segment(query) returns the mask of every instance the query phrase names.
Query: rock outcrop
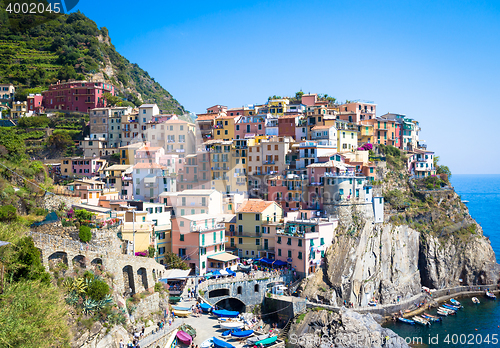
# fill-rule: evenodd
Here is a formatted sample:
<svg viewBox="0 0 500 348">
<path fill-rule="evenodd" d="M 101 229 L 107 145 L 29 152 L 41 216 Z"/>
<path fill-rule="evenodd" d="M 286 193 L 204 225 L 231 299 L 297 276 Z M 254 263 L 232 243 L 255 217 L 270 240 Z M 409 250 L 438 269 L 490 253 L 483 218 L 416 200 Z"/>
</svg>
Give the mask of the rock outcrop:
<svg viewBox="0 0 500 348">
<path fill-rule="evenodd" d="M 329 348 L 334 347 L 357 348 L 370 348 L 383 347 L 404 348 L 409 346 L 405 341 L 391 330 L 383 327 L 378 323 L 371 314 L 360 314 L 353 311 L 342 308 L 339 313 L 330 312 L 324 310 L 307 312 L 304 317 L 300 317 L 291 327 L 288 342 L 291 345 L 305 348 L 316 347 Z"/>
</svg>

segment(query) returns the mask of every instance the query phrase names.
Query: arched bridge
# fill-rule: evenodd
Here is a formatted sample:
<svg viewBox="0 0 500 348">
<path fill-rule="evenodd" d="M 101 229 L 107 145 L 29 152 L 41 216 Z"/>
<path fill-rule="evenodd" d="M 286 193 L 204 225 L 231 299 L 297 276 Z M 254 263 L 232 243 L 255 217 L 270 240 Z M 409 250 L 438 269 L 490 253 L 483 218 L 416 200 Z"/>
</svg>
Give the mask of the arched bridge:
<svg viewBox="0 0 500 348">
<path fill-rule="evenodd" d="M 225 279 L 210 280 L 203 282 L 199 285 L 199 289 L 204 291 L 203 298 L 212 305 L 218 305 L 224 308 L 223 301 L 232 301 L 241 302 L 245 306 L 254 306 L 262 303 L 266 293 L 267 289 L 275 283 L 280 282 L 289 283 L 292 278 L 292 275 L 280 275 L 280 276 L 257 278 L 243 279 L 235 280 L 231 278 Z"/>
<path fill-rule="evenodd" d="M 48 271 L 51 268 L 59 268 L 66 269 L 69 274 L 77 267 L 84 269 L 94 269 L 99 268 L 112 274 L 114 288 L 121 293 L 133 294 L 154 288 L 155 282 L 161 275 L 164 270 L 164 266 L 158 263 L 153 258 L 140 257 L 121 253 L 120 246 L 118 239 L 112 240 L 106 245 L 87 244 L 54 235 L 35 232 L 30 232 L 30 235 L 33 239 L 35 245 L 40 251 L 43 264 Z"/>
</svg>

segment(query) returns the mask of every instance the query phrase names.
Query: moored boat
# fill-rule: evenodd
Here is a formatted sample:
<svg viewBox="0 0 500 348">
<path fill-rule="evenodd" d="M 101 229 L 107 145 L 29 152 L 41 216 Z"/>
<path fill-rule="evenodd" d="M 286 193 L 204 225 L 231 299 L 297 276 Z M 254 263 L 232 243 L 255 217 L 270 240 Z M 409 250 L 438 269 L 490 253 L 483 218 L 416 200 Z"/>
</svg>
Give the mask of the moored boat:
<svg viewBox="0 0 500 348">
<path fill-rule="evenodd" d="M 399 321 L 407 324 L 414 325 L 415 323 L 416 322 L 410 319 L 399 317 L 398 319 Z"/>
<path fill-rule="evenodd" d="M 220 310 L 212 310 L 212 314 L 218 317 L 223 317 L 234 318 L 238 317 L 238 316 L 240 313 L 236 311 Z"/>
<path fill-rule="evenodd" d="M 423 318 L 419 316 L 415 316 L 411 318 L 415 323 L 426 326 L 430 325 L 430 321 Z"/>
<path fill-rule="evenodd" d="M 443 307 L 453 310 L 457 311 L 457 310 L 461 308 L 456 306 L 446 303 L 442 305 Z"/>
<path fill-rule="evenodd" d="M 475 304 L 480 304 L 480 302 L 478 298 L 476 297 L 472 297 L 472 302 Z"/>
<path fill-rule="evenodd" d="M 455 314 L 456 312 L 456 310 L 454 310 L 444 307 L 439 307 L 439 310 L 443 311 L 451 315 Z"/>
<path fill-rule="evenodd" d="M 246 342 L 248 346 L 254 346 L 256 342 L 263 340 L 270 337 L 272 335 L 268 333 L 266 334 L 265 334 L 248 338 Z"/>
<path fill-rule="evenodd" d="M 179 330 L 176 335 L 179 341 L 189 346 L 192 342 L 192 337 L 188 334 L 185 332 L 181 330 Z"/>
<path fill-rule="evenodd" d="M 237 331 L 236 330 L 231 332 L 231 336 L 237 338 L 246 338 L 252 335 L 253 335 L 254 331 L 253 330 Z"/>
<path fill-rule="evenodd" d="M 461 303 L 453 298 L 451 298 L 450 301 L 453 305 L 461 307 Z"/>
<path fill-rule="evenodd" d="M 229 343 L 219 339 L 215 337 L 212 338 L 213 346 L 216 348 L 235 348 L 234 346 Z"/>
<path fill-rule="evenodd" d="M 432 322 L 440 322 L 442 319 L 438 317 L 430 315 L 431 314 L 423 313 L 421 316 L 425 319 L 426 319 Z"/>
<path fill-rule="evenodd" d="M 485 296 L 491 299 L 497 300 L 496 299 L 496 295 L 494 295 L 491 291 L 490 293 L 489 289 L 485 291 Z"/>
<path fill-rule="evenodd" d="M 176 333 L 177 335 L 178 330 L 174 330 L 172 334 L 169 337 L 164 347 L 165 348 L 174 348 L 177 344 L 177 338 Z"/>
<path fill-rule="evenodd" d="M 230 336 L 232 332 L 240 331 L 242 330 L 238 328 L 236 329 L 231 329 L 226 331 L 222 333 L 222 336 L 225 337 Z"/>
<path fill-rule="evenodd" d="M 188 317 L 191 312 L 190 310 L 178 310 L 174 309 L 173 312 L 175 316 L 182 317 Z"/>
<path fill-rule="evenodd" d="M 204 313 L 208 313 L 213 308 L 208 304 L 204 303 L 200 303 L 199 307 L 201 308 Z"/>
<path fill-rule="evenodd" d="M 447 312 L 443 311 L 439 309 L 438 308 L 437 313 L 438 315 L 443 316 L 447 316 L 450 314 Z"/>
<path fill-rule="evenodd" d="M 255 343 L 256 346 L 262 345 L 263 346 L 269 345 L 275 343 L 277 339 L 277 336 L 271 336 L 265 339 L 261 340 L 260 340 Z"/>
<path fill-rule="evenodd" d="M 239 329 L 243 328 L 244 324 L 243 322 L 239 321 L 236 321 L 232 322 L 221 322 L 219 323 L 221 328 L 224 329 L 228 330 L 235 329 Z"/>
<path fill-rule="evenodd" d="M 210 338 L 204 341 L 200 344 L 200 348 L 209 348 L 213 346 L 213 338 L 214 337 Z"/>
<path fill-rule="evenodd" d="M 193 327 L 189 325 L 184 323 L 178 328 L 188 334 L 194 339 L 196 336 L 196 331 Z"/>
</svg>

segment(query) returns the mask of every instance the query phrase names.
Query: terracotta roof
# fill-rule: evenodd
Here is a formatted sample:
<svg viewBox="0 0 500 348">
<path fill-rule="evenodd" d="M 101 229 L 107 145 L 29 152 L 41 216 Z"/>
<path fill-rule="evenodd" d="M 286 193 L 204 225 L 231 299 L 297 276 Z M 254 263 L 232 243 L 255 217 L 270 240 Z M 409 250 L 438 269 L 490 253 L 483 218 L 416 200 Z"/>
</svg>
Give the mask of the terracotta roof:
<svg viewBox="0 0 500 348">
<path fill-rule="evenodd" d="M 155 168 L 162 169 L 166 169 L 167 167 L 159 165 L 160 164 L 154 163 L 138 163 L 134 165 L 134 169 L 148 169 Z"/>
<path fill-rule="evenodd" d="M 253 212 L 258 213 L 262 212 L 272 204 L 275 202 L 273 201 L 266 201 L 259 199 L 250 199 L 237 211 L 238 213 L 243 212 Z"/>
<path fill-rule="evenodd" d="M 279 115 L 279 119 L 286 118 L 296 118 L 300 116 L 302 114 L 297 113 L 295 114 L 287 114 L 280 116 Z"/>
<path fill-rule="evenodd" d="M 204 114 L 202 115 L 198 115 L 196 120 L 198 121 L 211 120 L 215 119 L 218 115 L 219 114 Z"/>
</svg>

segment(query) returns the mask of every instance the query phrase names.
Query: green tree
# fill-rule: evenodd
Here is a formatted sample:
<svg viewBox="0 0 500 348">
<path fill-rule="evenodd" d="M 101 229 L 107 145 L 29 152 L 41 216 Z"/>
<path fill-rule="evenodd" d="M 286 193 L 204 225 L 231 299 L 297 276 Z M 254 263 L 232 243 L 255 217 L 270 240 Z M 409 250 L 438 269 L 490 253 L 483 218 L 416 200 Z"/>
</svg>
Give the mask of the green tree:
<svg viewBox="0 0 500 348">
<path fill-rule="evenodd" d="M 121 102 L 122 102 L 122 100 L 121 98 L 117 96 L 113 96 L 112 94 L 108 93 L 104 93 L 103 96 L 106 101 L 106 104 L 109 106 L 115 106 Z"/>
<path fill-rule="evenodd" d="M 99 301 L 104 299 L 104 298 L 110 291 L 108 284 L 105 281 L 101 280 L 92 280 L 89 285 L 87 291 L 87 295 L 92 299 L 96 301 Z"/>
<path fill-rule="evenodd" d="M 84 209 L 76 209 L 74 213 L 75 218 L 81 223 L 86 220 L 91 220 L 92 218 L 95 214 Z"/>
<path fill-rule="evenodd" d="M 81 241 L 85 243 L 89 242 L 92 238 L 92 235 L 90 227 L 83 225 L 79 227 L 79 237 Z"/>
<path fill-rule="evenodd" d="M 17 133 L 12 131 L 12 129 L 0 127 L 0 145 L 4 146 L 8 153 L 2 156 L 12 161 L 20 161 L 23 159 L 27 158 L 25 144 L 22 138 Z"/>
<path fill-rule="evenodd" d="M 436 169 L 436 173 L 439 174 L 446 174 L 448 179 L 449 181 L 452 175 L 451 171 L 448 166 L 443 165 L 439 165 L 440 156 L 434 156 L 433 161 L 434 166 Z"/>
<path fill-rule="evenodd" d="M 74 145 L 74 143 L 71 137 L 68 133 L 56 133 L 58 134 L 54 134 L 49 137 L 48 142 L 49 146 L 53 148 L 53 149 L 62 150 L 62 151 Z"/>
<path fill-rule="evenodd" d="M 17 214 L 16 209 L 14 206 L 10 205 L 6 205 L 4 206 L 0 206 L 0 221 L 12 221 L 16 219 L 17 218 Z"/>
<path fill-rule="evenodd" d="M 50 276 L 45 270 L 41 262 L 40 251 L 35 246 L 31 237 L 25 236 L 13 246 L 14 254 L 12 261 L 9 266 L 10 277 L 15 281 L 30 280 L 39 280 L 44 283 L 49 284 L 50 280 Z"/>
<path fill-rule="evenodd" d="M 185 270 L 189 269 L 189 267 L 178 255 L 171 252 L 167 252 L 165 256 L 165 261 L 168 268 L 173 268 Z"/>
</svg>

